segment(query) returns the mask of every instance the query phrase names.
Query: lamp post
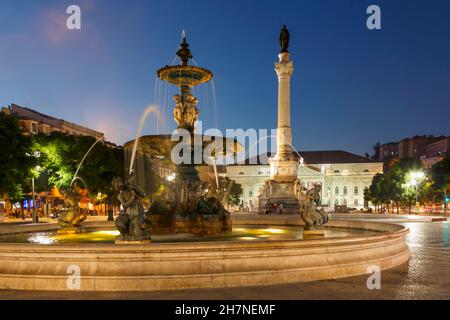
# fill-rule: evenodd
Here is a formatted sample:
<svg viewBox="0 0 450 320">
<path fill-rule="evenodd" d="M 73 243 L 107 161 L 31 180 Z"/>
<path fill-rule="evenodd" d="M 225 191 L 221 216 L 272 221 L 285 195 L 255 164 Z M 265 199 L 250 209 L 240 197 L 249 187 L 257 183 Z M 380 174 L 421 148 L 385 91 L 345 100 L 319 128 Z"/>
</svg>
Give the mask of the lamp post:
<svg viewBox="0 0 450 320">
<path fill-rule="evenodd" d="M 424 172 L 420 171 L 414 171 L 410 173 L 409 185 L 414 186 L 415 188 L 415 199 L 417 211 L 419 212 L 418 199 L 418 187 L 421 180 L 424 179 L 425 175 Z"/>
<path fill-rule="evenodd" d="M 32 223 L 38 224 L 39 222 L 39 217 L 36 210 L 36 206 L 35 187 L 35 179 L 33 174 L 32 179 L 32 202 L 33 206 L 32 211 Z M 40 166 L 36 166 L 35 169 L 37 173 L 39 172 L 40 168 Z"/>
</svg>

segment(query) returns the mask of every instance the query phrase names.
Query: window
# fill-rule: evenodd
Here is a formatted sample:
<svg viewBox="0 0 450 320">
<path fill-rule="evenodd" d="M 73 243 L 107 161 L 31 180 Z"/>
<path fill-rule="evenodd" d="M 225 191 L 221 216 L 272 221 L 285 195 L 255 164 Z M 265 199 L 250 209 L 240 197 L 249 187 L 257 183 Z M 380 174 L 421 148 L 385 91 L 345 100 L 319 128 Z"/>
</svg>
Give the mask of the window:
<svg viewBox="0 0 450 320">
<path fill-rule="evenodd" d="M 348 187 L 344 186 L 343 191 L 343 195 L 346 196 L 347 194 L 347 188 Z"/>
<path fill-rule="evenodd" d="M 239 172 L 239 175 L 244 175 L 244 172 Z"/>
<path fill-rule="evenodd" d="M 358 203 L 358 199 L 355 199 L 354 201 L 354 205 L 356 208 L 359 204 Z"/>
<path fill-rule="evenodd" d="M 366 168 L 363 172 L 365 173 L 369 173 L 370 171 L 367 169 Z"/>
<path fill-rule="evenodd" d="M 334 170 L 334 173 L 339 173 L 341 171 L 338 170 Z"/>
<path fill-rule="evenodd" d="M 337 198 L 335 201 L 335 205 L 339 205 L 339 200 Z"/>
<path fill-rule="evenodd" d="M 355 186 L 354 189 L 354 195 L 358 195 L 358 193 L 359 191 L 357 186 Z"/>
<path fill-rule="evenodd" d="M 32 123 L 32 127 L 31 131 L 35 133 L 37 133 L 37 125 L 34 123 Z"/>
<path fill-rule="evenodd" d="M 339 188 L 337 187 L 335 187 L 335 195 L 339 195 Z"/>
<path fill-rule="evenodd" d="M 343 205 L 347 205 L 347 200 L 345 198 L 343 201 Z"/>
<path fill-rule="evenodd" d="M 330 195 L 331 193 L 331 187 L 328 187 L 327 190 L 327 194 Z"/>
<path fill-rule="evenodd" d="M 249 197 L 252 197 L 253 195 L 253 193 L 251 189 L 248 193 Z"/>
</svg>

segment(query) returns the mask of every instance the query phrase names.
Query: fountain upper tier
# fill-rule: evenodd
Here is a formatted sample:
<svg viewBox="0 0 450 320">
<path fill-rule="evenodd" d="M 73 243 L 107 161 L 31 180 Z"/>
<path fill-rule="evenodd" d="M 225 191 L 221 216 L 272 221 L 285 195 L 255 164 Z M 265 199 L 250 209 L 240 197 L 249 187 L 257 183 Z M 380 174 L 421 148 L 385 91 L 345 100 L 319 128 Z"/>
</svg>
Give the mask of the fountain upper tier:
<svg viewBox="0 0 450 320">
<path fill-rule="evenodd" d="M 191 88 L 200 84 L 205 83 L 211 80 L 213 76 L 212 72 L 204 68 L 200 67 L 185 65 L 180 65 L 176 66 L 167 66 L 160 69 L 157 72 L 158 77 L 162 80 L 173 84 L 179 87 L 186 86 Z"/>
<path fill-rule="evenodd" d="M 205 83 L 211 80 L 213 76 L 212 72 L 206 69 L 201 67 L 193 66 L 188 65 L 189 59 L 192 59 L 193 57 L 189 48 L 189 45 L 184 37 L 176 56 L 180 57 L 181 65 L 173 66 L 166 66 L 158 70 L 157 73 L 158 77 L 162 80 L 173 84 L 183 89 L 190 88 L 200 84 Z"/>
</svg>

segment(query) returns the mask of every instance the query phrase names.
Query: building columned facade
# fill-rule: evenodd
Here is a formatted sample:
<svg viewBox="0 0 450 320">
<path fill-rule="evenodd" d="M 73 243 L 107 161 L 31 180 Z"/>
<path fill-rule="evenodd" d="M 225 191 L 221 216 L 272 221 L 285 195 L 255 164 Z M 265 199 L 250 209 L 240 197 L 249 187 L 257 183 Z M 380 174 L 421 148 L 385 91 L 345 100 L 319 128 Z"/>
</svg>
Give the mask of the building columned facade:
<svg viewBox="0 0 450 320">
<path fill-rule="evenodd" d="M 315 183 L 319 183 L 322 187 L 322 205 L 328 207 L 334 208 L 336 205 L 359 209 L 367 208 L 369 204 L 364 201 L 364 189 L 370 186 L 375 175 L 379 173 L 383 173 L 383 163 L 375 161 L 369 158 L 360 156 L 344 151 L 309 151 L 300 153 L 302 160 L 299 165 L 298 172 L 298 177 L 307 189 L 311 189 Z M 258 208 L 258 197 L 260 193 L 260 189 L 265 181 L 270 177 L 270 165 L 259 157 L 257 161 L 247 161 L 243 164 L 230 165 L 226 167 L 226 174 L 229 178 L 234 180 L 242 186 L 243 192 L 241 199 L 241 205 L 245 208 L 252 210 Z"/>
</svg>

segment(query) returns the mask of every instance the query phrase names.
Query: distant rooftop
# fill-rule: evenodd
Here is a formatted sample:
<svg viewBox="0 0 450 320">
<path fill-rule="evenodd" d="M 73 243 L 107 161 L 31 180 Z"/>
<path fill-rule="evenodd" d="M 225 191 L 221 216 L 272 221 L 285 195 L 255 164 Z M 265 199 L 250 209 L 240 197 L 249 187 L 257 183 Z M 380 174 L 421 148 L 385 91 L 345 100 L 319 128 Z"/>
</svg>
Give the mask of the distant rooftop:
<svg viewBox="0 0 450 320">
<path fill-rule="evenodd" d="M 340 150 L 331 150 L 329 151 L 299 151 L 300 156 L 303 158 L 305 164 L 333 164 L 356 163 L 378 163 L 378 161 L 362 156 L 351 153 L 346 151 Z M 244 160 L 246 165 L 264 165 L 268 164 L 268 160 L 271 154 L 264 154 L 257 157 Z M 295 151 L 293 155 L 298 157 Z M 241 163 L 236 165 L 242 165 Z"/>
<path fill-rule="evenodd" d="M 29 108 L 20 106 L 15 104 L 11 104 L 8 108 L 11 113 L 12 114 L 23 120 L 30 120 L 56 128 L 63 130 L 65 129 L 72 130 L 96 137 L 103 137 L 104 134 L 95 130 L 73 123 L 62 119 L 58 119 Z"/>
</svg>

